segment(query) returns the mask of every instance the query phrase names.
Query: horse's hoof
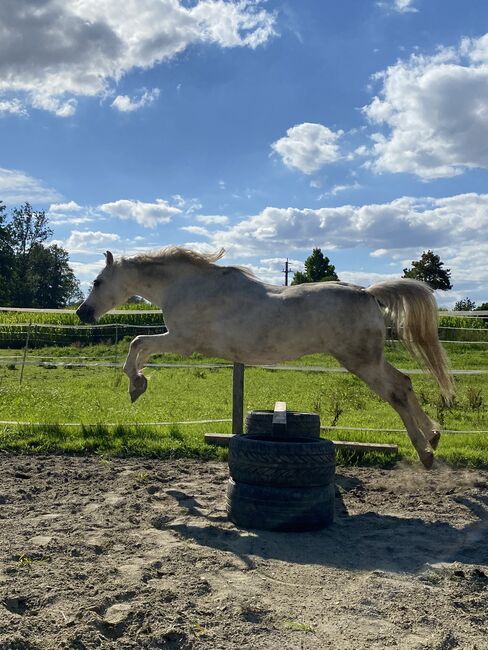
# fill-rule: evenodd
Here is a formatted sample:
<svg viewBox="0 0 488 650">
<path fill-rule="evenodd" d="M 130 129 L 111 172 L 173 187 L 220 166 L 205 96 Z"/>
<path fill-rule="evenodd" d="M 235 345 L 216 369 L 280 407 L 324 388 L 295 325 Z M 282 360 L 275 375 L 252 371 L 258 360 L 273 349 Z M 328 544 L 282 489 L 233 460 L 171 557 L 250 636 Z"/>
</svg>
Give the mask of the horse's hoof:
<svg viewBox="0 0 488 650">
<path fill-rule="evenodd" d="M 146 391 L 147 387 L 147 380 L 144 375 L 140 374 L 135 378 L 131 380 L 129 389 L 129 393 L 131 398 L 131 402 L 133 403 Z"/>
<path fill-rule="evenodd" d="M 440 440 L 441 434 L 439 431 L 433 430 L 434 436 L 429 440 L 430 444 L 434 451 L 435 450 L 436 450 L 438 446 Z"/>
<path fill-rule="evenodd" d="M 433 452 L 424 451 L 420 456 L 420 459 L 422 463 L 426 469 L 431 469 L 433 465 L 434 460 L 434 456 Z"/>
</svg>

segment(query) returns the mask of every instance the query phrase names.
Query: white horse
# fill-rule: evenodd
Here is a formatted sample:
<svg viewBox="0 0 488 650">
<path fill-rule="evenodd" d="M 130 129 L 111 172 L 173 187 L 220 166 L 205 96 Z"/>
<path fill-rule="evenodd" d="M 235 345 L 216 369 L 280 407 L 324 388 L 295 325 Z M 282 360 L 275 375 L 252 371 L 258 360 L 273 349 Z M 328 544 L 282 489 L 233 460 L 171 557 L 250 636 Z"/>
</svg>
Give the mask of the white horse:
<svg viewBox="0 0 488 650">
<path fill-rule="evenodd" d="M 92 291 L 76 312 L 83 322 L 92 322 L 133 295 L 139 295 L 161 307 L 168 332 L 162 334 L 137 336 L 131 343 L 124 369 L 130 380 L 129 391 L 133 402 L 146 390 L 147 382 L 141 370 L 151 354 L 171 352 L 187 355 L 196 352 L 247 364 L 271 364 L 313 353 L 326 352 L 332 355 L 347 369 L 359 377 L 398 412 L 424 467 L 431 468 L 440 435 L 437 424 L 423 412 L 413 391 L 411 380 L 384 359 L 385 325 L 382 309 L 387 313 L 408 350 L 425 363 L 437 381 L 447 402 L 453 397 L 454 390 L 444 351 L 438 339 L 436 302 L 428 285 L 413 280 L 403 279 L 382 282 L 366 288 L 339 282 L 310 283 L 286 287 L 261 283 L 249 270 L 239 267 L 215 265 L 225 251 L 206 256 L 176 246 L 162 250 L 115 261 L 111 252 L 106 252 L 106 265 L 94 281 Z"/>
</svg>

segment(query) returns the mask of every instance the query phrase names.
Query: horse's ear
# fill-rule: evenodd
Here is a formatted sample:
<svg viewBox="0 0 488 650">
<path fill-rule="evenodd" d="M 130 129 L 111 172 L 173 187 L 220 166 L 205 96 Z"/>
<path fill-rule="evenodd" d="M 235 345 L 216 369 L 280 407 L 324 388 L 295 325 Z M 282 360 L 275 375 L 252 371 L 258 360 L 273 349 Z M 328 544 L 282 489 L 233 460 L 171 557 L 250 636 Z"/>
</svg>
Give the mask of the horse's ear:
<svg viewBox="0 0 488 650">
<path fill-rule="evenodd" d="M 114 261 L 113 255 L 110 251 L 106 251 L 105 255 L 106 261 L 106 265 L 109 266 L 113 265 Z"/>
</svg>

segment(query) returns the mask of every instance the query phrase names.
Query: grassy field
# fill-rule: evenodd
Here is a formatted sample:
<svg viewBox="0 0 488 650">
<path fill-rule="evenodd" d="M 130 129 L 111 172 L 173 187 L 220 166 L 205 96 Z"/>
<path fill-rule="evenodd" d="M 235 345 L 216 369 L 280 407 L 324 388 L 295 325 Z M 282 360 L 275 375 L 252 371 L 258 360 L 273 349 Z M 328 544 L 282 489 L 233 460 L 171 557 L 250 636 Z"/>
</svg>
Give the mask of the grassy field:
<svg viewBox="0 0 488 650">
<path fill-rule="evenodd" d="M 225 432 L 230 430 L 230 423 L 184 425 L 175 423 L 191 420 L 231 418 L 231 369 L 222 368 L 156 369 L 148 368 L 149 387 L 147 393 L 132 406 L 127 394 L 127 380 L 119 368 L 66 366 L 56 367 L 49 363 L 51 357 L 68 360 L 83 357 L 121 361 L 127 349 L 127 342 L 122 340 L 117 347 L 104 345 L 83 347 L 45 348 L 31 351 L 38 363 L 47 362 L 44 366 L 25 366 L 23 384 L 19 385 L 20 363 L 16 361 L 0 367 L 0 420 L 29 423 L 38 422 L 50 424 L 43 426 L 0 424 L 0 449 L 31 451 L 63 451 L 170 456 L 222 457 L 226 452 L 203 444 L 203 435 L 205 431 Z M 248 368 L 246 373 L 245 410 L 271 408 L 276 400 L 285 400 L 290 409 L 318 411 L 323 425 L 385 429 L 403 429 L 402 424 L 395 412 L 352 375 L 344 373 L 295 372 Z M 457 397 L 453 407 L 445 409 L 433 380 L 424 375 L 412 375 L 415 389 L 425 409 L 448 430 L 488 431 L 488 375 L 456 375 Z M 443 436 L 438 456 L 449 462 L 466 465 L 488 465 L 488 433 L 447 434 Z M 416 458 L 406 434 L 399 432 L 366 432 L 335 430 L 326 435 L 335 439 L 398 443 L 402 458 Z M 452 344 L 449 353 L 453 368 L 488 368 L 488 350 L 469 344 Z M 390 360 L 402 369 L 416 367 L 415 362 L 395 343 L 386 350 Z M 337 366 L 332 359 L 323 355 L 314 355 L 294 362 L 303 366 Z M 182 360 L 174 355 L 163 355 L 158 360 L 168 362 Z M 211 361 L 194 354 L 192 361 L 197 364 Z M 169 422 L 166 426 L 140 426 L 149 422 Z M 19 354 L 13 350 L 0 350 L 0 355 Z M 64 423 L 80 423 L 84 426 L 62 427 Z M 378 459 L 368 455 L 362 462 L 372 462 Z M 340 457 L 339 462 L 360 460 Z"/>
</svg>

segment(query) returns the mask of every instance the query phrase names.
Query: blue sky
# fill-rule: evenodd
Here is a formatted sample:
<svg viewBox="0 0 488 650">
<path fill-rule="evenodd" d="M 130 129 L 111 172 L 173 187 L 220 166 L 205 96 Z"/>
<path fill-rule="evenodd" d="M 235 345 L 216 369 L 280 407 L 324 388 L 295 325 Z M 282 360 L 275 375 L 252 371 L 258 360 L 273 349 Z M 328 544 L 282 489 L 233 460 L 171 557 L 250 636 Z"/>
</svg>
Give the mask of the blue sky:
<svg viewBox="0 0 488 650">
<path fill-rule="evenodd" d="M 281 284 L 283 261 L 288 256 L 297 271 L 314 246 L 320 246 L 336 266 L 341 279 L 366 285 L 381 279 L 401 276 L 403 268 L 427 249 L 434 249 L 452 272 L 453 291 L 437 296 L 443 306 L 467 295 L 479 302 L 488 300 L 488 63 L 488 6 L 484 0 L 339 0 L 267 1 L 191 0 L 72 0 L 3 0 L 0 8 L 0 197 L 10 208 L 26 200 L 49 213 L 55 239 L 69 250 L 72 264 L 85 289 L 102 263 L 103 250 L 126 255 L 171 244 L 186 245 L 205 251 L 225 246 L 227 262 L 249 265 L 264 280 Z"/>
</svg>

